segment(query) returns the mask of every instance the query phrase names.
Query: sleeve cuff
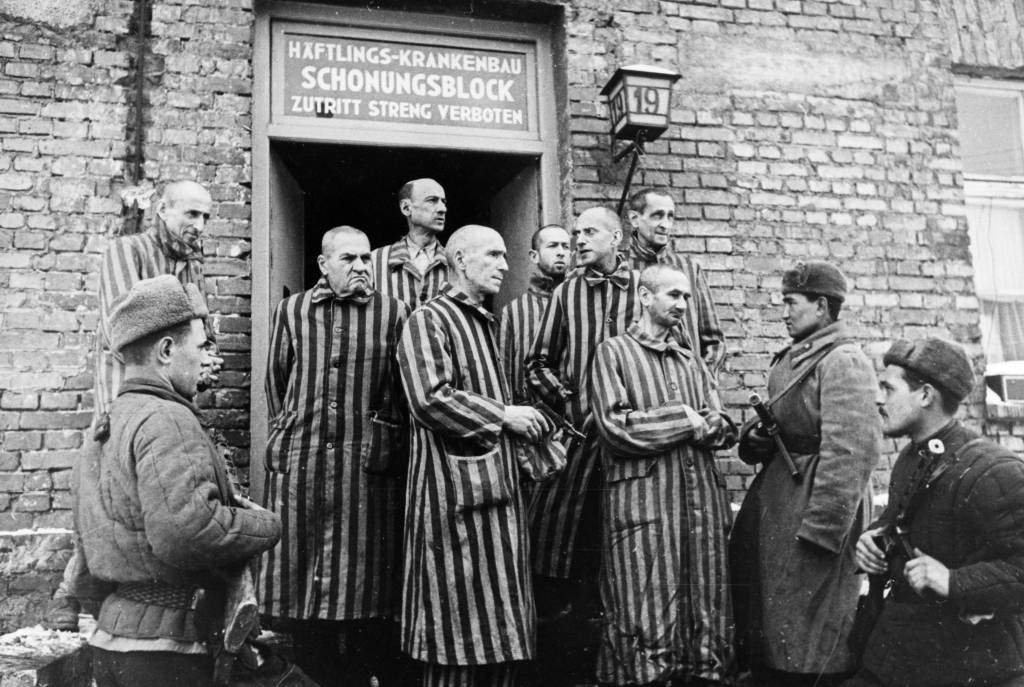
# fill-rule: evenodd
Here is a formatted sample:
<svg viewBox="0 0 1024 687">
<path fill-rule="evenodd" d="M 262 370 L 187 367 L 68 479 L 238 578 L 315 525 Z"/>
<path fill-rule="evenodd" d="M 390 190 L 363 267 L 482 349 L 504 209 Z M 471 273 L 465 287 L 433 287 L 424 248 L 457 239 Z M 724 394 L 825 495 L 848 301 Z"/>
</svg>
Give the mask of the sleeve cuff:
<svg viewBox="0 0 1024 687">
<path fill-rule="evenodd" d="M 797 538 L 834 554 L 838 554 L 840 550 L 842 538 L 834 530 L 834 528 L 827 527 L 811 522 L 804 521 L 801 525 L 796 534 Z"/>
</svg>

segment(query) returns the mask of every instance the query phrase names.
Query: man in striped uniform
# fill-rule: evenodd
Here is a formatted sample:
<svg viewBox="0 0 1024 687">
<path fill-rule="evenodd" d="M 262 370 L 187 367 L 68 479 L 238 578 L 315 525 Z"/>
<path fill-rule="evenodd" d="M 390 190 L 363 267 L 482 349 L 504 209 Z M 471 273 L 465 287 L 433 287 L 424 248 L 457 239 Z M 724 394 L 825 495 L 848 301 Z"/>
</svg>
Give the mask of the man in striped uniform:
<svg viewBox="0 0 1024 687">
<path fill-rule="evenodd" d="M 514 685 L 514 663 L 534 656 L 536 620 L 530 574 L 526 512 L 512 443 L 514 436 L 536 441 L 552 429 L 544 416 L 532 407 L 514 405 L 498 358 L 496 320 L 482 305 L 485 298 L 498 292 L 507 268 L 504 241 L 491 228 L 469 225 L 454 232 L 447 245 L 451 282 L 412 314 L 403 333 L 398 358 L 413 421 L 412 444 L 406 502 L 402 612 L 402 649 L 425 664 L 425 686 Z"/>
<path fill-rule="evenodd" d="M 640 271 L 652 264 L 667 264 L 676 266 L 687 274 L 692 290 L 691 305 L 681 325 L 689 342 L 699 342 L 699 355 L 716 378 L 726 358 L 725 341 L 708 284 L 700 266 L 690 256 L 674 253 L 668 246 L 675 222 L 675 203 L 668 191 L 650 188 L 639 191 L 630 198 L 628 216 L 633 231 L 629 244 L 624 253 L 632 269 Z M 698 350 L 698 346 L 691 346 L 691 350 Z"/>
<path fill-rule="evenodd" d="M 686 313 L 691 292 L 686 274 L 674 266 L 654 265 L 641 272 L 639 294 L 644 314 L 625 334 L 605 340 L 596 350 L 591 386 L 595 421 L 600 435 L 605 481 L 602 513 L 600 590 L 605 615 L 597 671 L 598 682 L 617 685 L 666 684 L 672 679 L 688 685 L 716 684 L 732 676 L 734 651 L 727 569 L 727 533 L 731 518 L 724 480 L 715 466 L 712 451 L 731 447 L 737 439 L 736 427 L 718 405 L 706 366 L 691 350 L 680 345 L 671 333 Z"/>
<path fill-rule="evenodd" d="M 433 179 L 423 178 L 407 182 L 399 191 L 399 207 L 407 222 L 408 230 L 406 235 L 396 243 L 373 250 L 371 256 L 372 269 L 376 286 L 381 293 L 401 301 L 414 308 L 435 295 L 448 278 L 448 270 L 444 247 L 437 238 L 444 229 L 447 208 L 444 189 Z"/>
<path fill-rule="evenodd" d="M 267 369 L 266 386 L 271 426 L 266 453 L 265 507 L 282 515 L 282 542 L 265 556 L 261 587 L 265 612 L 295 629 L 296 662 L 325 685 L 342 676 L 353 684 L 366 684 L 387 660 L 389 622 L 396 609 L 400 532 L 400 477 L 406 465 L 406 428 L 399 409 L 401 394 L 395 360 L 399 334 L 409 307 L 372 289 L 369 240 L 362 231 L 345 225 L 325 232 L 318 261 L 322 276 L 313 288 L 283 300 L 274 313 Z M 339 663 L 338 636 L 344 630 L 348 656 Z"/>
<path fill-rule="evenodd" d="M 506 305 L 502 310 L 500 324 L 502 357 L 514 399 L 518 402 L 527 402 L 531 395 L 526 385 L 525 358 L 530 350 L 543 314 L 554 287 L 564 280 L 568 266 L 570 247 L 570 237 L 562 226 L 552 224 L 542 227 L 532 235 L 529 256 L 536 268 L 531 276 L 527 292 Z"/>
<path fill-rule="evenodd" d="M 596 439 L 589 393 L 589 380 L 593 351 L 601 341 L 624 332 L 640 315 L 640 303 L 637 296 L 637 275 L 617 252 L 621 236 L 621 224 L 616 214 L 607 208 L 595 207 L 581 213 L 574 226 L 579 269 L 556 288 L 546 309 L 531 352 L 527 359 L 527 382 L 533 391 L 551 407 L 564 413 L 566 418 L 589 438 L 569 453 L 565 470 L 555 479 L 539 484 L 531 500 L 531 528 L 534 550 L 534 569 L 539 575 L 564 580 L 571 576 L 575 551 L 580 546 L 576 536 L 583 522 L 580 539 L 597 544 L 597 484 L 591 484 L 596 462 Z M 555 588 L 553 595 L 565 602 L 565 584 L 550 580 L 542 586 Z M 584 562 L 575 569 L 593 568 Z"/>
<path fill-rule="evenodd" d="M 120 356 L 111 350 L 109 320 L 112 304 L 138 281 L 168 274 L 177 277 L 182 284 L 194 284 L 204 296 L 202 235 L 211 212 L 212 200 L 207 190 L 196 182 L 184 180 L 168 183 L 156 205 L 154 222 L 147 232 L 120 237 L 110 243 L 102 258 L 100 275 L 98 325 L 95 350 L 94 427 L 106 422 L 108 412 L 124 381 L 124 364 Z M 70 594 L 70 586 L 84 562 L 76 550 L 65 569 L 64 577 L 47 611 L 46 620 L 48 625 L 57 629 L 76 630 L 78 622 L 79 604 Z M 210 340 L 210 365 L 206 366 L 200 384 L 200 391 L 215 382 L 223 360 L 213 353 Z"/>
</svg>

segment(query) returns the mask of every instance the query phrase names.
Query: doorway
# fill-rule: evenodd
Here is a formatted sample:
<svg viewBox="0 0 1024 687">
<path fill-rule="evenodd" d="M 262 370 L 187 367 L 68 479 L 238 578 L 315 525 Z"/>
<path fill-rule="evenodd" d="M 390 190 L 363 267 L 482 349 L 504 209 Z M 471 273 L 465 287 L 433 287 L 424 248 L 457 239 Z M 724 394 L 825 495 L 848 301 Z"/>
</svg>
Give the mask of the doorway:
<svg viewBox="0 0 1024 687">
<path fill-rule="evenodd" d="M 494 302 L 497 308 L 524 291 L 529 273 L 529 238 L 540 223 L 538 160 L 535 156 L 417 148 L 398 148 L 283 141 L 271 142 L 272 167 L 274 171 L 271 231 L 275 245 L 271 255 L 271 274 L 278 287 L 269 294 L 274 303 L 288 295 L 311 287 L 321 275 L 316 264 L 322 234 L 330 228 L 344 223 L 365 231 L 374 249 L 394 242 L 406 233 L 406 223 L 398 208 L 397 190 L 408 180 L 423 177 L 434 178 L 445 188 L 448 204 L 446 229 L 440 238 L 443 244 L 452 231 L 465 224 L 481 224 L 495 228 L 506 239 L 510 268 L 501 292 Z"/>
<path fill-rule="evenodd" d="M 405 234 L 406 221 L 398 210 L 397 191 L 406 180 L 434 177 L 446 190 L 448 213 L 443 241 L 458 227 L 473 222 L 494 227 L 505 238 L 510 268 L 492 307 L 495 311 L 528 287 L 530 236 L 542 224 L 560 222 L 569 205 L 563 194 L 568 176 L 568 156 L 558 140 L 568 135 L 565 59 L 552 51 L 556 24 L 498 19 L 277 0 L 256 0 L 253 56 L 252 327 L 250 482 L 257 498 L 263 482 L 262 448 L 269 430 L 264 388 L 271 313 L 283 297 L 309 288 L 320 276 L 315 262 L 324 230 L 345 223 L 366 231 L 373 248 L 392 243 Z M 313 112 L 294 106 L 308 100 L 331 104 Z"/>
<path fill-rule="evenodd" d="M 271 140 L 269 147 L 269 244 L 268 304 L 273 308 L 283 298 L 310 288 L 321 277 L 316 261 L 323 232 L 336 225 L 349 224 L 365 231 L 373 248 L 393 243 L 406 233 L 405 219 L 398 209 L 397 191 L 408 180 L 431 176 L 445 188 L 448 204 L 446 227 L 440 238 L 443 243 L 454 229 L 469 223 L 494 227 L 505 238 L 509 267 L 500 293 L 494 298 L 494 312 L 526 290 L 531 269 L 528 254 L 531 235 L 541 224 L 539 157 L 533 155 L 420 148 L 409 148 Z M 266 348 L 257 344 L 253 350 L 253 405 L 265 413 L 263 382 Z M 250 464 L 250 482 L 257 499 L 263 486 L 263 461 L 255 458 Z M 267 430 L 265 421 L 252 423 L 252 446 L 264 446 Z"/>
</svg>

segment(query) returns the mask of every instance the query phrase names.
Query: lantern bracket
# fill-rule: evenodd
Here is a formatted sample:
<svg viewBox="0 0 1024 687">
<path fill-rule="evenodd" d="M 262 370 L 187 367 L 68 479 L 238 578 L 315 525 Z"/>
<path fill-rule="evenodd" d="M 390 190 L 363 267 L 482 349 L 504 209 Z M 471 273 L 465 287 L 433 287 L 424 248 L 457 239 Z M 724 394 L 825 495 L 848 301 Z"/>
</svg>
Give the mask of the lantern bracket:
<svg viewBox="0 0 1024 687">
<path fill-rule="evenodd" d="M 617 215 L 621 216 L 623 210 L 630 191 L 632 180 L 640 157 L 644 154 L 645 134 L 644 130 L 639 130 L 636 135 L 633 141 L 628 144 L 622 150 L 615 154 L 613 160 L 617 164 L 622 158 L 631 153 L 633 154 L 629 169 L 625 180 L 623 190 L 617 208 Z M 613 152 L 615 145 L 613 138 L 612 146 Z"/>
</svg>

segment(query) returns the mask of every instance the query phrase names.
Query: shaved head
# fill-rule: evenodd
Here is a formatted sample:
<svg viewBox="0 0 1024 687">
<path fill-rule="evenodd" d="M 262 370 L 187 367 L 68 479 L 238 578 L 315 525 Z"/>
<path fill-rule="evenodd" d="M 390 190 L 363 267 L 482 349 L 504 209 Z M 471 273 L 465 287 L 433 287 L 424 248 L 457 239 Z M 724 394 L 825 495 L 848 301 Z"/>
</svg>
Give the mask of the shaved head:
<svg viewBox="0 0 1024 687">
<path fill-rule="evenodd" d="M 430 178 L 421 178 L 408 181 L 399 189 L 398 196 L 399 200 L 406 199 L 410 199 L 416 186 L 421 184 L 428 183 L 439 186 L 438 182 Z"/>
<path fill-rule="evenodd" d="M 639 284 L 653 293 L 657 293 L 660 288 L 666 283 L 676 281 L 681 276 L 689 285 L 689 280 L 687 274 L 676 267 L 669 265 L 654 264 L 647 267 L 641 272 L 639 279 Z"/>
<path fill-rule="evenodd" d="M 466 225 L 456 230 L 449 238 L 445 250 L 449 266 L 456 270 L 456 254 L 466 255 L 478 251 L 484 244 L 492 242 L 495 238 L 504 245 L 503 239 L 498 232 L 491 228 L 481 225 Z"/>
<path fill-rule="evenodd" d="M 577 224 L 584 223 L 591 223 L 597 221 L 602 222 L 610 230 L 621 230 L 621 220 L 615 212 L 608 208 L 600 206 L 582 211 L 576 220 Z"/>
<path fill-rule="evenodd" d="M 504 240 L 498 232 L 491 228 L 479 225 L 467 225 L 455 231 L 447 241 L 446 254 L 450 267 L 449 278 L 450 283 L 464 292 L 475 302 L 482 303 L 485 297 L 498 293 L 508 268 Z"/>
<path fill-rule="evenodd" d="M 161 198 L 165 203 L 174 204 L 180 201 L 184 198 L 193 197 L 205 197 L 208 203 L 212 201 L 209 193 L 206 188 L 194 181 L 188 180 L 178 180 L 167 184 L 164 188 Z"/>
<path fill-rule="evenodd" d="M 156 215 L 167 232 L 166 240 L 176 251 L 184 254 L 191 253 L 202 254 L 201 238 L 212 212 L 212 198 L 208 191 L 198 183 L 188 180 L 179 180 L 166 185 L 156 206 Z"/>
<path fill-rule="evenodd" d="M 593 268 L 608 274 L 615 269 L 617 249 L 622 238 L 621 221 L 616 213 L 605 207 L 594 207 L 583 211 L 577 218 L 573 228 L 573 235 L 576 241 L 577 265 L 584 268 Z"/>
<path fill-rule="evenodd" d="M 678 325 L 688 309 L 691 296 L 691 289 L 688 277 L 684 272 L 674 267 L 665 265 L 653 265 L 644 269 L 640 275 L 639 298 L 643 309 L 641 317 L 641 328 L 656 339 L 665 336 L 670 329 Z"/>
<path fill-rule="evenodd" d="M 342 225 L 330 229 L 324 233 L 321 243 L 321 254 L 325 256 L 330 256 L 333 251 L 334 242 L 336 237 L 344 235 L 364 239 L 369 246 L 368 238 L 364 232 L 354 227 L 346 225 Z"/>
</svg>

